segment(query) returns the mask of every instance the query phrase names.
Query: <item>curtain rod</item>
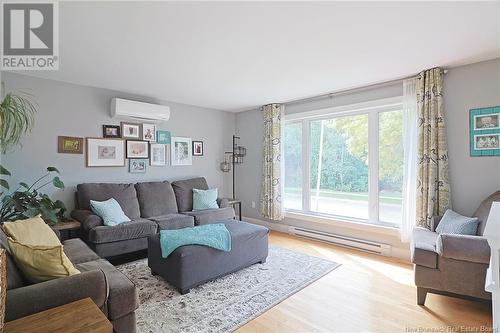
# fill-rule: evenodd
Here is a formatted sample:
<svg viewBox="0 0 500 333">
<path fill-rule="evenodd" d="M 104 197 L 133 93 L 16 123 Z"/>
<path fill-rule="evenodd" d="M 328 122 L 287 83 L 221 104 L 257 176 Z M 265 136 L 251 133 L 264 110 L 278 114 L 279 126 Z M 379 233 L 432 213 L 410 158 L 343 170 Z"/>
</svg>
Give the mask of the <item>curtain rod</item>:
<svg viewBox="0 0 500 333">
<path fill-rule="evenodd" d="M 387 81 L 351 88 L 340 90 L 325 94 L 310 97 L 296 100 L 292 100 L 287 102 L 281 103 L 286 106 L 296 104 L 301 104 L 314 101 L 328 98 L 332 98 L 336 96 L 342 95 L 374 89 L 374 88 L 387 86 L 401 82 L 407 79 L 416 78 L 418 77 L 418 74 L 405 77 Z M 449 70 L 445 69 L 441 73 L 446 74 Z"/>
</svg>

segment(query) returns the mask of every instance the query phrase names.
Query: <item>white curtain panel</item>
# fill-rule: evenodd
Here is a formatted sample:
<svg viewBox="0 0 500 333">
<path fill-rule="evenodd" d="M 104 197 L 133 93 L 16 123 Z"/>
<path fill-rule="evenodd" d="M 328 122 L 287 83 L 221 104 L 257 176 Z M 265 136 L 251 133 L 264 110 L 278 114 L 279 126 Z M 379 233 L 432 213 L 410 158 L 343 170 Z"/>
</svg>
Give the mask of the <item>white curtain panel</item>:
<svg viewBox="0 0 500 333">
<path fill-rule="evenodd" d="M 402 213 L 403 217 L 400 232 L 402 242 L 409 242 L 411 237 L 412 231 L 416 223 L 416 189 L 417 167 L 417 121 L 418 117 L 417 108 L 417 96 L 416 92 L 417 82 L 417 78 L 403 80 L 403 109 L 404 119 L 403 123 L 404 141 L 404 164 L 405 168 L 404 172 L 403 189 L 403 209 Z"/>
</svg>

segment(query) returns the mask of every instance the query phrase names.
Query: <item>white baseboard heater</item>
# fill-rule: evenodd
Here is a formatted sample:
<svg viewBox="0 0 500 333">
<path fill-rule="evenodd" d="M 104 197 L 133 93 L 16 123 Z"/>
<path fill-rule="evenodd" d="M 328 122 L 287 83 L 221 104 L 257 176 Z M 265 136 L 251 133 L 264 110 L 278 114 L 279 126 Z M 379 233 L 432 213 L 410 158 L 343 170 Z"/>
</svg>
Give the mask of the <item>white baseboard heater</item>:
<svg viewBox="0 0 500 333">
<path fill-rule="evenodd" d="M 371 253 L 378 254 L 386 256 L 391 256 L 391 246 L 387 244 L 364 240 L 351 237 L 334 234 L 305 228 L 295 227 L 289 227 L 289 234 L 295 235 L 306 238 L 330 243 L 341 246 L 355 249 Z"/>
</svg>

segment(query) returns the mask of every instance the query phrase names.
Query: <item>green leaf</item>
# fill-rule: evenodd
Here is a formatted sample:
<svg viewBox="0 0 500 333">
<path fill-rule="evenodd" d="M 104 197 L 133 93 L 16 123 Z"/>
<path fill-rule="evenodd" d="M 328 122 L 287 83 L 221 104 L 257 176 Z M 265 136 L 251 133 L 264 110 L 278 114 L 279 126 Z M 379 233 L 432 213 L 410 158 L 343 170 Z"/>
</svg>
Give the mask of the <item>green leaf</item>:
<svg viewBox="0 0 500 333">
<path fill-rule="evenodd" d="M 57 188 L 62 189 L 64 188 L 64 184 L 60 179 L 59 177 L 54 177 L 53 181 L 53 185 Z"/>
<path fill-rule="evenodd" d="M 10 176 L 11 174 L 8 170 L 1 165 L 0 166 L 0 175 L 5 175 Z"/>
<path fill-rule="evenodd" d="M 28 189 L 29 189 L 29 185 L 24 182 L 20 182 L 19 184 L 20 186 L 25 188 Z"/>
<path fill-rule="evenodd" d="M 60 173 L 58 169 L 54 167 L 47 167 L 47 171 L 50 172 L 55 172 L 59 174 Z"/>
<path fill-rule="evenodd" d="M 0 179 L 0 186 L 8 190 L 10 189 L 9 183 L 4 179 Z"/>
</svg>

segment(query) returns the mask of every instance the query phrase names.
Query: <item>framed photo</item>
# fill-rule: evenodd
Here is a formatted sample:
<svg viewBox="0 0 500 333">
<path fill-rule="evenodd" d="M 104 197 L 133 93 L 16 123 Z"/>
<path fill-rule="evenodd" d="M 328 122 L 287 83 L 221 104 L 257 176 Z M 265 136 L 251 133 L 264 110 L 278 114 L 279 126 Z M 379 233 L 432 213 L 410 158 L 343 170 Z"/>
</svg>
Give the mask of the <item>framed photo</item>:
<svg viewBox="0 0 500 333">
<path fill-rule="evenodd" d="M 121 130 L 122 138 L 130 140 L 140 140 L 141 138 L 141 125 L 137 123 L 135 123 L 121 122 Z"/>
<path fill-rule="evenodd" d="M 148 124 L 144 123 L 146 124 L 142 124 L 142 138 L 144 141 L 155 142 L 156 140 L 156 125 L 154 124 Z"/>
<path fill-rule="evenodd" d="M 147 141 L 141 141 L 127 140 L 126 145 L 126 157 L 129 159 L 134 159 L 132 158 L 138 159 L 142 158 L 146 159 L 149 158 L 149 142 Z"/>
<path fill-rule="evenodd" d="M 171 133 L 168 131 L 158 130 L 156 133 L 156 142 L 160 144 L 171 144 Z"/>
<path fill-rule="evenodd" d="M 498 129 L 500 128 L 499 123 L 500 112 L 495 114 L 489 114 L 484 115 L 484 114 L 475 115 L 474 118 L 474 130 L 483 130 Z"/>
<path fill-rule="evenodd" d="M 125 166 L 125 142 L 120 139 L 86 138 L 86 144 L 87 152 L 86 161 L 87 167 L 102 167 Z"/>
<path fill-rule="evenodd" d="M 193 141 L 192 144 L 192 148 L 193 156 L 203 156 L 203 141 Z"/>
<path fill-rule="evenodd" d="M 77 154 L 83 154 L 83 138 L 79 137 L 58 136 L 58 153 Z"/>
<path fill-rule="evenodd" d="M 103 137 L 106 138 L 121 138 L 121 127 L 116 125 L 103 125 Z"/>
<path fill-rule="evenodd" d="M 153 166 L 165 166 L 166 164 L 166 146 L 167 145 L 155 143 L 157 144 L 150 144 L 150 165 Z"/>
<path fill-rule="evenodd" d="M 143 159 L 130 159 L 129 162 L 129 172 L 132 173 L 146 173 L 147 164 L 147 160 Z"/>
<path fill-rule="evenodd" d="M 192 165 L 192 143 L 190 138 L 176 137 L 171 137 L 171 162 L 173 166 Z"/>
<path fill-rule="evenodd" d="M 500 156 L 500 106 L 495 107 L 491 107 L 475 109 L 471 109 L 469 112 L 470 146 L 470 157 L 489 156 Z"/>
</svg>

